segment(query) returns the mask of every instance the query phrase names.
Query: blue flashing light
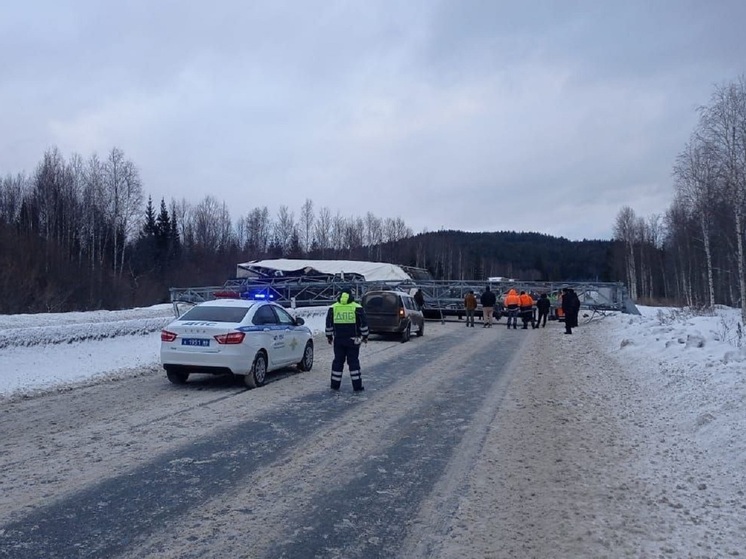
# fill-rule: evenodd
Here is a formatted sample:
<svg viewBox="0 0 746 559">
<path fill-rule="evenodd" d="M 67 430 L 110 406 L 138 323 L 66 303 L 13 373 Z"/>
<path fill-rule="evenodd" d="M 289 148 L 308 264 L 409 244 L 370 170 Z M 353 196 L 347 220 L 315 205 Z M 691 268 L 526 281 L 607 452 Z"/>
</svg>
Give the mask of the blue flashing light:
<svg viewBox="0 0 746 559">
<path fill-rule="evenodd" d="M 246 291 L 241 294 L 242 299 L 255 300 L 273 300 L 276 298 L 274 293 L 267 290 L 263 290 L 259 291 Z"/>
</svg>

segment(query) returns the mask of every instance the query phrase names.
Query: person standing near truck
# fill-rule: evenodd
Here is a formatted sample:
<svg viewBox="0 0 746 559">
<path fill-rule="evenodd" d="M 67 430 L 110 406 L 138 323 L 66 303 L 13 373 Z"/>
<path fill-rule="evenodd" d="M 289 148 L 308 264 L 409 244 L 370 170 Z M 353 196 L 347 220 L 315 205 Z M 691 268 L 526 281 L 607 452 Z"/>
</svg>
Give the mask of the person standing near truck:
<svg viewBox="0 0 746 559">
<path fill-rule="evenodd" d="M 508 293 L 505 297 L 503 303 L 507 313 L 507 326 L 509 330 L 512 325 L 515 330 L 516 329 L 520 303 L 520 298 L 515 289 L 510 289 Z"/>
<path fill-rule="evenodd" d="M 413 296 L 414 300 L 417 305 L 419 310 L 422 310 L 425 302 L 423 293 L 422 293 L 421 289 L 418 288 L 414 294 Z"/>
<path fill-rule="evenodd" d="M 572 334 L 572 328 L 577 326 L 577 317 L 579 312 L 580 304 L 579 298 L 572 288 L 563 288 L 562 299 L 562 309 L 565 320 L 565 334 Z"/>
<path fill-rule="evenodd" d="M 521 291 L 519 297 L 519 307 L 523 325 L 523 329 L 527 329 L 529 322 L 534 330 L 536 327 L 533 315 L 533 309 L 534 301 L 530 294 L 524 291 Z"/>
<path fill-rule="evenodd" d="M 476 297 L 473 290 L 469 290 L 464 299 L 464 306 L 466 313 L 466 327 L 474 327 L 474 321 L 475 311 L 478 305 Z"/>
<path fill-rule="evenodd" d="M 542 293 L 536 303 L 536 305 L 538 312 L 538 316 L 536 324 L 538 326 L 545 327 L 551 306 L 551 302 L 548 297 L 546 293 Z"/>
<path fill-rule="evenodd" d="M 492 319 L 495 303 L 496 305 L 496 297 L 488 285 L 480 298 L 483 309 L 483 316 L 484 322 L 483 327 L 491 328 L 492 324 Z"/>
</svg>

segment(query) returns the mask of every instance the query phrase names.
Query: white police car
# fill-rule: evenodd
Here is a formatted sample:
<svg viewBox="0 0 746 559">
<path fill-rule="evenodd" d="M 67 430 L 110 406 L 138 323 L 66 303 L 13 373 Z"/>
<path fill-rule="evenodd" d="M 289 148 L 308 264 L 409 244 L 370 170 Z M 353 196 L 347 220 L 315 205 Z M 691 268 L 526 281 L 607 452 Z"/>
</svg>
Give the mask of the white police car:
<svg viewBox="0 0 746 559">
<path fill-rule="evenodd" d="M 263 385 L 268 372 L 290 366 L 295 366 L 302 371 L 310 371 L 313 365 L 314 349 L 311 331 L 300 317 L 294 318 L 281 305 L 268 301 L 255 301 L 236 299 L 220 299 L 200 303 L 166 326 L 161 333 L 161 362 L 171 383 L 182 384 L 186 382 L 190 373 L 232 374 L 242 376 L 246 385 L 251 389 Z"/>
</svg>

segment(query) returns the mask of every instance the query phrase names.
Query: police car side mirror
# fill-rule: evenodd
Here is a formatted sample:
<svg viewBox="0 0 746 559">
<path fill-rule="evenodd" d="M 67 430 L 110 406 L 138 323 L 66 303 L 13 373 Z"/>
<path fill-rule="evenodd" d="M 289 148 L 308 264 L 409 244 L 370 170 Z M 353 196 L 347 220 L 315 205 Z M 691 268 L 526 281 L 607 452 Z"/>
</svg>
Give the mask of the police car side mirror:
<svg viewBox="0 0 746 559">
<path fill-rule="evenodd" d="M 296 325 L 301 326 L 305 324 L 305 322 L 303 318 L 301 317 L 296 317 L 295 319 L 295 323 Z"/>
</svg>

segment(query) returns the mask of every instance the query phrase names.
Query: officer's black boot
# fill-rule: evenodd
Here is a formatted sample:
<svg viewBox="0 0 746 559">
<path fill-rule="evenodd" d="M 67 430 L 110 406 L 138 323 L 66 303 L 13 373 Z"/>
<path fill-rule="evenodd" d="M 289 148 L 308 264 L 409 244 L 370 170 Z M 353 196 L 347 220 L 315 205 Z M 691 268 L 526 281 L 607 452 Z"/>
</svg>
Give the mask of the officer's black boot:
<svg viewBox="0 0 746 559">
<path fill-rule="evenodd" d="M 342 373 L 340 372 L 332 371 L 331 378 L 330 388 L 336 391 L 340 390 Z"/>
<path fill-rule="evenodd" d="M 350 375 L 353 388 L 355 392 L 363 391 L 364 389 L 362 382 L 362 379 L 360 370 L 351 370 Z"/>
</svg>

